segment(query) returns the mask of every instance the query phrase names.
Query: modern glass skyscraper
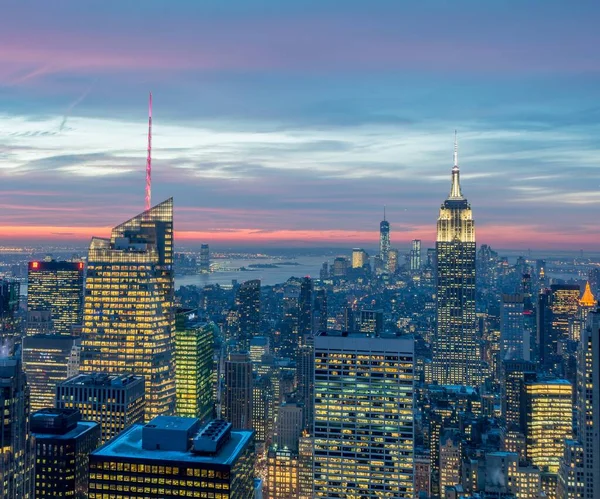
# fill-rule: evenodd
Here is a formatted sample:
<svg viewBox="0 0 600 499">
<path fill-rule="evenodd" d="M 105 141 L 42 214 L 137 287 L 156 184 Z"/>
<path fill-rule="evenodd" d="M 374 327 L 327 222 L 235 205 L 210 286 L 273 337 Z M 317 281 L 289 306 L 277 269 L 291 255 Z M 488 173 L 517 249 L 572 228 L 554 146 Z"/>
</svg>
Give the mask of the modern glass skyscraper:
<svg viewBox="0 0 600 499">
<path fill-rule="evenodd" d="M 195 417 L 205 422 L 211 418 L 214 405 L 212 395 L 213 350 L 214 344 L 214 331 L 216 327 L 213 323 L 201 322 L 194 311 L 188 310 L 176 314 L 176 400 L 177 415 L 185 417 Z"/>
<path fill-rule="evenodd" d="M 260 334 L 260 310 L 261 280 L 250 280 L 241 284 L 237 292 L 236 299 L 236 305 L 238 312 L 239 328 L 238 335 L 239 349 L 245 351 L 249 350 L 250 339 Z"/>
<path fill-rule="evenodd" d="M 72 334 L 72 327 L 81 324 L 82 318 L 83 294 L 83 282 L 84 264 L 80 261 L 33 261 L 28 263 L 28 276 L 27 307 L 28 313 L 27 334 L 52 333 L 68 335 Z M 48 312 L 47 316 L 49 324 L 45 326 L 38 320 L 41 312 Z"/>
<path fill-rule="evenodd" d="M 379 498 L 384 497 L 413 498 L 414 435 L 414 340 L 396 337 L 370 337 L 364 334 L 350 334 L 330 331 L 320 333 L 315 337 L 314 498 Z"/>
<path fill-rule="evenodd" d="M 113 229 L 110 239 L 94 238 L 90 243 L 82 336 L 81 372 L 132 373 L 145 376 L 146 400 L 146 420 L 151 419 L 155 416 L 173 414 L 175 407 L 174 336 L 173 290 L 174 286 L 173 263 L 173 200 L 170 198 Z"/>
<path fill-rule="evenodd" d="M 475 228 L 470 204 L 462 194 L 460 184 L 457 149 L 455 144 L 454 162 L 450 195 L 441 206 L 437 226 L 436 258 L 437 264 L 437 332 L 433 348 L 432 378 L 443 385 L 450 384 L 476 386 L 481 382 L 481 362 L 476 333 L 475 295 L 476 255 Z"/>
<path fill-rule="evenodd" d="M 384 208 L 384 220 L 380 222 L 380 251 L 379 255 L 381 260 L 385 265 L 388 261 L 390 246 L 390 225 L 386 218 Z"/>
</svg>

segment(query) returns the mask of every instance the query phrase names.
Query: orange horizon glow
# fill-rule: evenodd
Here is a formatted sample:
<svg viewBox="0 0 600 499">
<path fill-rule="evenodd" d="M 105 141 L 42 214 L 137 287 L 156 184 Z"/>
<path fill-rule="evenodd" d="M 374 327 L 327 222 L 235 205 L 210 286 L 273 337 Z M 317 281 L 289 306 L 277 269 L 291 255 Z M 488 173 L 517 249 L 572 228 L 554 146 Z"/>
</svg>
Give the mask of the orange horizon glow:
<svg viewBox="0 0 600 499">
<path fill-rule="evenodd" d="M 378 231 L 326 230 L 274 230 L 238 228 L 215 231 L 201 231 L 183 230 L 175 231 L 175 240 L 183 242 L 207 242 L 215 244 L 255 244 L 260 243 L 271 244 L 275 243 L 298 244 L 336 244 L 346 245 L 371 244 L 376 245 L 378 241 Z M 479 243 L 506 248 L 539 248 L 546 247 L 578 250 L 582 248 L 598 248 L 598 238 L 593 234 L 573 234 L 545 231 L 541 227 L 529 226 L 487 225 L 478 227 L 476 236 Z M 85 242 L 93 237 L 110 237 L 111 227 L 107 226 L 89 227 L 39 226 L 0 226 L 4 242 L 38 240 L 42 242 Z M 392 232 L 392 244 L 407 244 L 414 239 L 419 239 L 433 243 L 435 239 L 435 226 L 416 226 L 412 230 Z"/>
</svg>

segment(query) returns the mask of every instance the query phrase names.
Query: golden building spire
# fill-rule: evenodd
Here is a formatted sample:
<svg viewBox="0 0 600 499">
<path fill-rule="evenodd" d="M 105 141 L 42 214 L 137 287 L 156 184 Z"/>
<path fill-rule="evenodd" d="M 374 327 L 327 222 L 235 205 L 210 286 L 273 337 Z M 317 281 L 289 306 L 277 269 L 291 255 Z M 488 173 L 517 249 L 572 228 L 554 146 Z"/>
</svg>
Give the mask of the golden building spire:
<svg viewBox="0 0 600 499">
<path fill-rule="evenodd" d="M 583 307 L 593 307 L 595 306 L 597 302 L 591 290 L 591 288 L 589 282 L 587 280 L 585 289 L 583 294 L 579 301 L 580 305 Z"/>
</svg>

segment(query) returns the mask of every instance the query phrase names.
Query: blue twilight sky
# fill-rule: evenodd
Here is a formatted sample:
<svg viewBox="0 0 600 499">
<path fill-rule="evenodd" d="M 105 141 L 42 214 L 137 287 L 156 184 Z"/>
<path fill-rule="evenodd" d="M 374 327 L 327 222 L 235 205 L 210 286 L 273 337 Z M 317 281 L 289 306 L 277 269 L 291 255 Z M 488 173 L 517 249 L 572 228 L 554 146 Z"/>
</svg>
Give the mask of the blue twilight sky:
<svg viewBox="0 0 600 499">
<path fill-rule="evenodd" d="M 600 198 L 600 1 L 284 1 L 280 0 L 194 1 L 5 1 L 0 8 L 0 228 L 3 242 L 88 239 L 140 211 L 143 206 L 148 90 L 154 94 L 153 201 L 175 196 L 178 240 L 224 243 L 356 245 L 375 241 L 384 203 L 392 226 L 392 242 L 401 246 L 414 237 L 433 240 L 438 207 L 449 191 L 454 129 L 458 130 L 463 190 L 474 208 L 479 241 L 502 247 L 598 248 L 598 213 Z"/>
</svg>

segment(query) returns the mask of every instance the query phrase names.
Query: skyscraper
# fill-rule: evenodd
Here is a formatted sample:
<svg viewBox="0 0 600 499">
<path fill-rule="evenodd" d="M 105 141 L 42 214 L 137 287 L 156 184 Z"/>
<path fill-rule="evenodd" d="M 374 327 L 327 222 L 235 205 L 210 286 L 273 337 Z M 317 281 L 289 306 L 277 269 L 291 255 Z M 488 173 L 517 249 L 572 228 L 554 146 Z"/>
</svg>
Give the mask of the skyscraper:
<svg viewBox="0 0 600 499">
<path fill-rule="evenodd" d="M 313 283 L 311 277 L 304 277 L 301 282 L 298 304 L 299 311 L 298 314 L 298 328 L 299 344 L 301 345 L 305 343 L 308 337 L 312 335 L 313 331 Z"/>
<path fill-rule="evenodd" d="M 584 499 L 594 499 L 600 489 L 600 311 L 589 313 L 586 326 L 582 332 L 582 336 L 578 352 L 577 398 L 578 438 L 583 448 L 583 463 Z"/>
<path fill-rule="evenodd" d="M 35 334 L 49 332 L 68 335 L 72 334 L 72 327 L 81 324 L 82 320 L 83 296 L 83 281 L 84 265 L 82 261 L 76 262 L 50 260 L 48 261 L 33 261 L 28 263 L 28 278 L 27 301 L 28 319 L 27 334 Z M 40 312 L 49 312 L 48 317 L 50 324 L 41 326 L 35 318 L 40 316 Z"/>
<path fill-rule="evenodd" d="M 228 360 L 225 363 L 225 384 L 223 410 L 223 416 L 225 420 L 231 423 L 235 429 L 253 429 L 253 387 L 252 364 L 248 354 L 246 352 L 230 353 Z"/>
<path fill-rule="evenodd" d="M 255 336 L 260 335 L 260 306 L 261 284 L 261 280 L 250 280 L 241 284 L 237 292 L 236 301 L 236 305 L 238 312 L 238 326 L 239 324 L 238 338 L 239 350 L 248 351 L 250 340 Z"/>
<path fill-rule="evenodd" d="M 335 332 L 321 332 L 315 338 L 314 497 L 374 497 L 413 498 L 414 434 L 413 420 L 414 398 L 414 340 L 395 337 L 385 338 Z"/>
<path fill-rule="evenodd" d="M 200 251 L 200 257 L 199 264 L 201 273 L 210 273 L 210 252 L 208 244 L 202 244 Z"/>
<path fill-rule="evenodd" d="M 144 378 L 140 376 L 128 375 L 108 375 L 104 373 L 93 373 L 91 374 L 80 374 L 57 385 L 55 407 L 59 409 L 78 409 L 85 420 L 97 421 L 101 426 L 101 441 L 105 442 L 133 424 L 144 422 L 145 402 Z"/>
<path fill-rule="evenodd" d="M 176 403 L 177 415 L 187 417 L 195 417 L 206 423 L 211 416 L 213 409 L 212 386 L 214 331 L 216 326 L 212 323 L 200 322 L 195 311 L 182 311 L 176 315 Z"/>
<path fill-rule="evenodd" d="M 565 443 L 565 439 L 572 439 L 572 385 L 565 380 L 549 380 L 547 381 L 534 381 L 524 383 L 522 414 L 522 426 L 525 430 L 527 458 L 536 466 L 542 468 L 547 467 L 550 472 L 554 473 L 558 471 L 560 460 L 563 456 Z"/>
<path fill-rule="evenodd" d="M 104 499 L 159 498 L 164 499 L 190 497 L 254 499 L 254 466 L 255 456 L 253 432 L 233 430 L 230 425 L 218 420 L 212 421 L 202 428 L 198 419 L 190 418 L 160 416 L 145 425 L 134 425 L 110 442 L 90 454 L 90 480 L 89 499 Z"/>
<path fill-rule="evenodd" d="M 352 269 L 361 269 L 368 261 L 368 255 L 364 249 L 358 248 L 354 248 L 352 251 Z"/>
<path fill-rule="evenodd" d="M 387 267 L 386 265 L 388 260 L 390 247 L 390 223 L 386 220 L 385 207 L 384 209 L 384 220 L 380 222 L 380 237 L 379 252 L 379 256 L 385 267 Z"/>
<path fill-rule="evenodd" d="M 47 408 L 54 407 L 56 386 L 60 383 L 73 376 L 79 374 L 81 345 L 79 337 L 60 335 L 35 335 L 23 337 L 23 368 L 26 374 L 30 391 L 30 404 L 32 412 Z"/>
<path fill-rule="evenodd" d="M 28 390 L 24 373 L 22 369 L 19 350 L 14 357 L 0 357 L 0 407 L 2 407 L 2 417 L 0 417 L 0 497 L 4 499 L 29 499 L 34 497 L 34 448 L 29 426 L 30 415 Z"/>
<path fill-rule="evenodd" d="M 416 239 L 412 241 L 410 255 L 410 268 L 411 272 L 416 272 L 420 271 L 422 263 L 421 262 L 421 240 Z"/>
<path fill-rule="evenodd" d="M 134 373 L 145 376 L 146 400 L 146 418 L 150 419 L 156 415 L 173 413 L 175 409 L 174 330 L 173 290 L 174 286 L 173 267 L 173 202 L 171 198 L 114 228 L 109 239 L 93 238 L 89 248 L 82 345 L 82 372 Z"/>
<path fill-rule="evenodd" d="M 433 348 L 433 357 L 432 372 L 433 379 L 441 384 L 478 385 L 482 379 L 480 354 L 478 345 L 475 310 L 475 290 L 476 256 L 475 229 L 470 205 L 461 192 L 459 172 L 456 142 L 450 195 L 441 206 L 437 226 L 436 258 L 437 262 L 437 332 Z"/>
<path fill-rule="evenodd" d="M 0 347 L 5 339 L 11 339 L 20 334 L 20 328 L 18 316 L 20 287 L 20 283 L 16 280 L 0 278 Z"/>
<path fill-rule="evenodd" d="M 89 454 L 99 446 L 101 434 L 101 429 L 98 423 L 91 421 L 82 421 L 80 412 L 75 409 L 44 409 L 31 415 L 31 431 L 35 438 L 36 452 L 36 468 L 35 495 L 37 499 L 45 498 L 54 499 L 58 497 L 69 497 L 77 499 L 88 498 Z"/>
<path fill-rule="evenodd" d="M 530 360 L 530 339 L 528 332 L 525 328 L 524 311 L 524 299 L 522 294 L 502 294 L 500 344 L 500 355 L 502 360 L 517 359 Z"/>
</svg>

